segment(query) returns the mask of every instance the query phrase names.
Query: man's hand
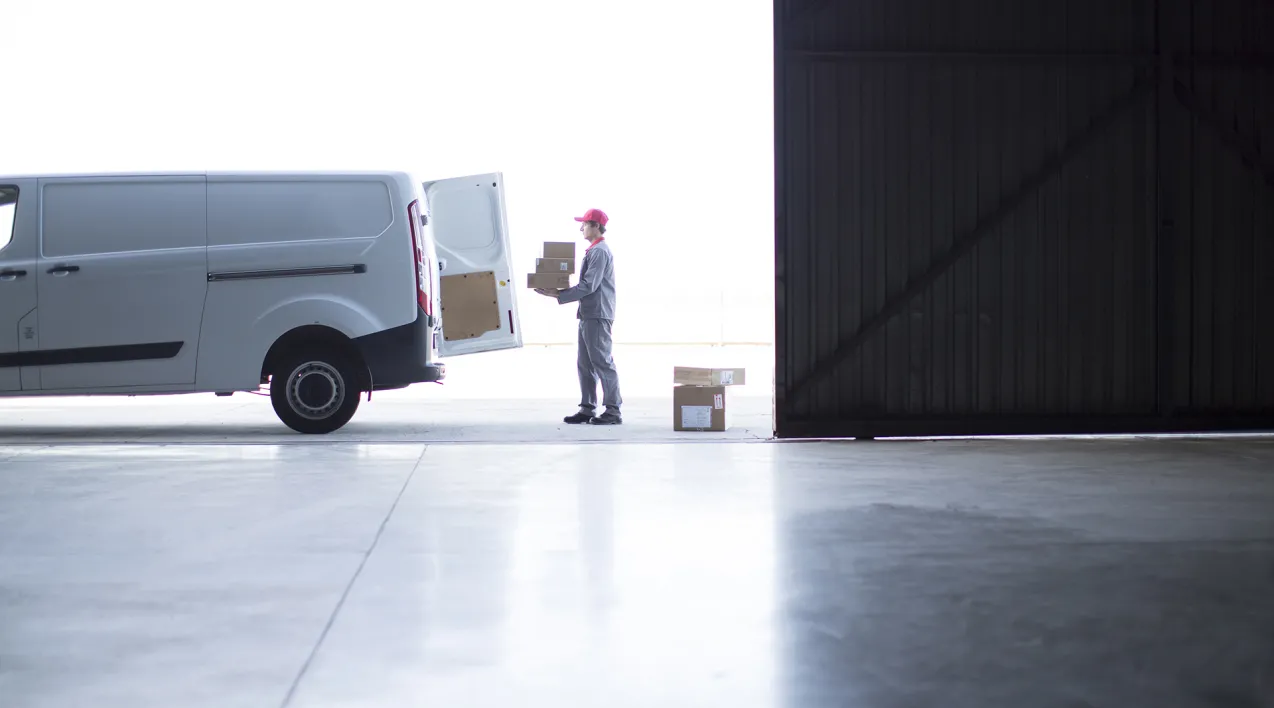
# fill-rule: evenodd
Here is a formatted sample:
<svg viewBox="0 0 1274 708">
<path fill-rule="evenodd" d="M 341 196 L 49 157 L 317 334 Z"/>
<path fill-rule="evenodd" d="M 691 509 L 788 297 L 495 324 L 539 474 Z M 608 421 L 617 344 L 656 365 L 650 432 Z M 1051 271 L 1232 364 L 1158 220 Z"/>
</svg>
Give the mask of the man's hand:
<svg viewBox="0 0 1274 708">
<path fill-rule="evenodd" d="M 556 299 L 561 291 L 556 289 L 550 289 L 538 288 L 534 290 L 537 293 L 544 296 L 549 297 Z"/>
</svg>

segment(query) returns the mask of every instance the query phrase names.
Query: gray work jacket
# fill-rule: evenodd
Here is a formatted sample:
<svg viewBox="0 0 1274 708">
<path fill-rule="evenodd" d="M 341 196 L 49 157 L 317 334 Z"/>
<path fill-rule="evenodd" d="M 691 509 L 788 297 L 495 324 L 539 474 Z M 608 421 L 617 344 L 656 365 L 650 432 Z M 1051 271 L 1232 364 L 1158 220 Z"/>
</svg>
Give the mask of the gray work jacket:
<svg viewBox="0 0 1274 708">
<path fill-rule="evenodd" d="M 616 298 L 615 277 L 613 255 L 604 239 L 586 251 L 581 268 L 578 285 L 560 291 L 557 299 L 560 304 L 579 302 L 577 319 L 593 319 L 614 320 L 616 311 Z"/>
</svg>

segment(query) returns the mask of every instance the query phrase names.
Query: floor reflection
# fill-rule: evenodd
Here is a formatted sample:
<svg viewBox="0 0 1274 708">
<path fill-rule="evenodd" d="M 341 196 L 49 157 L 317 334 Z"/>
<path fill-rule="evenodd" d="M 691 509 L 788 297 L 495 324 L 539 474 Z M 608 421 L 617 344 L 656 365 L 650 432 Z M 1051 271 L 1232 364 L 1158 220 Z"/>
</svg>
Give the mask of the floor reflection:
<svg viewBox="0 0 1274 708">
<path fill-rule="evenodd" d="M 774 535 L 768 459 L 753 449 L 724 456 L 704 446 L 663 446 L 620 458 L 600 446 L 581 446 L 521 455 L 513 462 L 478 462 L 464 449 L 431 449 L 368 567 L 337 622 L 299 696 L 297 705 L 321 704 L 331 696 L 356 695 L 386 704 L 398 701 L 474 705 L 771 705 L 774 700 L 773 607 Z M 393 624 L 378 623 L 388 640 L 353 627 L 373 624 L 394 602 L 364 586 L 392 591 L 417 586 L 421 610 L 395 610 Z M 389 657 L 377 649 L 371 655 L 401 669 L 390 671 L 367 660 L 367 645 L 400 646 L 394 634 L 418 635 L 422 649 Z M 394 678 L 386 685 L 365 677 L 387 673 Z"/>
</svg>

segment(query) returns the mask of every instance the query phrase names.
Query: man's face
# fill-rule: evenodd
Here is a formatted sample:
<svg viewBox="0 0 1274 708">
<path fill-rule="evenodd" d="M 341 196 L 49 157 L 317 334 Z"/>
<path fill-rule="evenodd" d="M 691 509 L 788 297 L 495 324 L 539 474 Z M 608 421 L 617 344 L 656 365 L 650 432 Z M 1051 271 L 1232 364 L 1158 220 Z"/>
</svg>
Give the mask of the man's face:
<svg viewBox="0 0 1274 708">
<path fill-rule="evenodd" d="M 598 225 L 596 222 L 583 222 L 581 225 L 580 230 L 586 240 L 590 241 L 594 241 L 602 236 Z"/>
</svg>

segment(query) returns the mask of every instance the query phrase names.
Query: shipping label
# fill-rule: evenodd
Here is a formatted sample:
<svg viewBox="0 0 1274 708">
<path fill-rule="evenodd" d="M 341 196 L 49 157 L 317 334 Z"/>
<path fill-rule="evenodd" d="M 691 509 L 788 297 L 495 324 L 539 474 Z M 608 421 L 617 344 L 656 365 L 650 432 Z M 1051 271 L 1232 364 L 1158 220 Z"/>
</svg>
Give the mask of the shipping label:
<svg viewBox="0 0 1274 708">
<path fill-rule="evenodd" d="M 710 428 L 712 424 L 712 408 L 709 406 L 681 406 L 681 423 L 683 428 L 691 429 L 698 428 Z"/>
</svg>

